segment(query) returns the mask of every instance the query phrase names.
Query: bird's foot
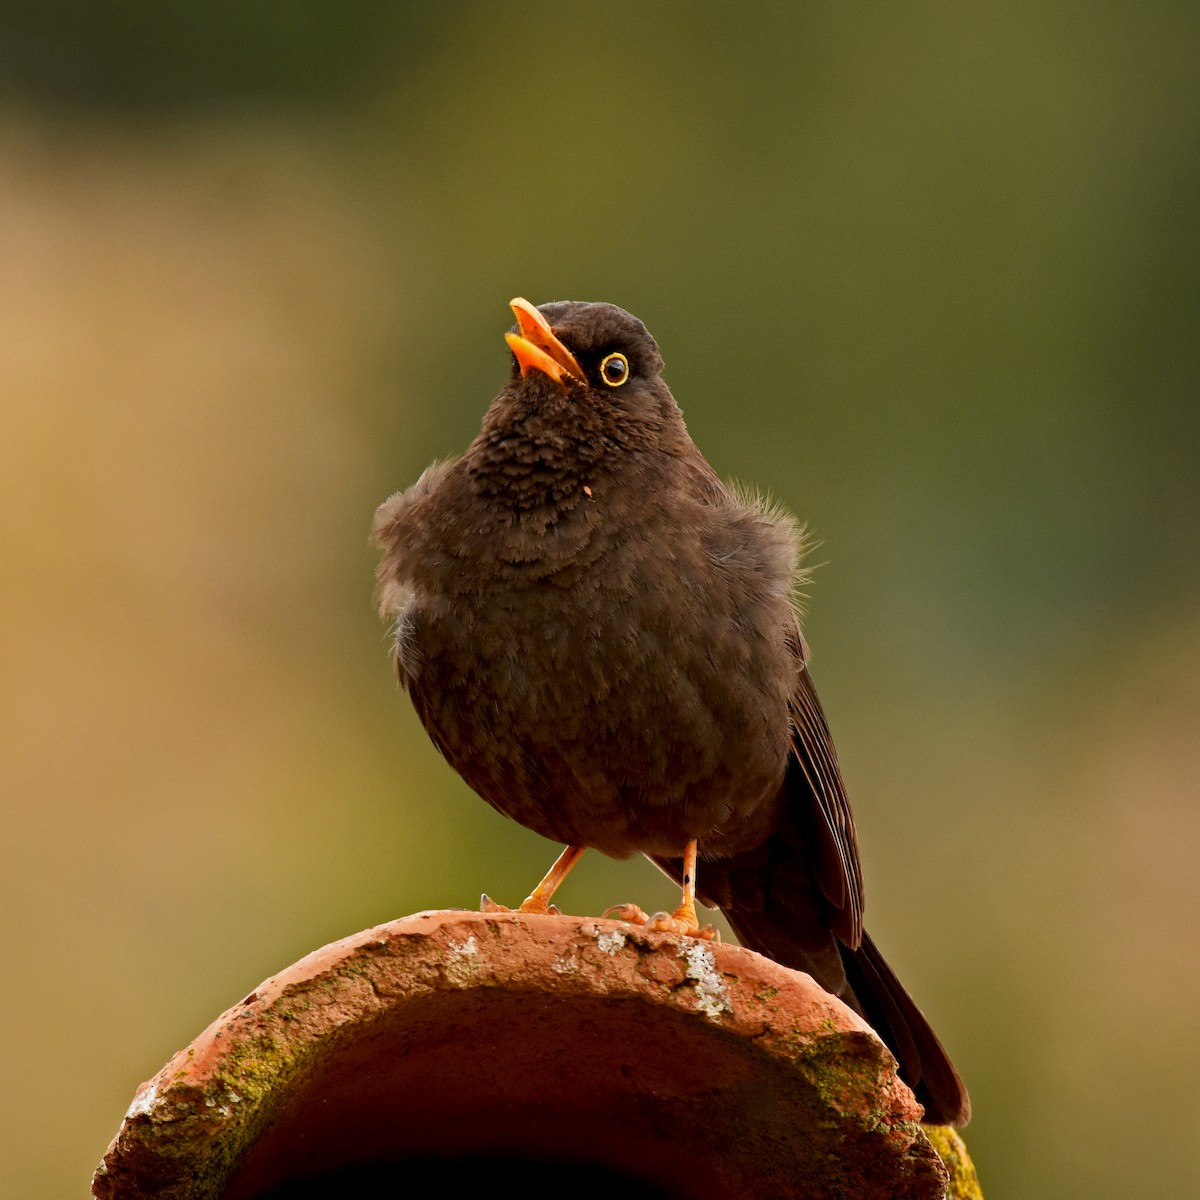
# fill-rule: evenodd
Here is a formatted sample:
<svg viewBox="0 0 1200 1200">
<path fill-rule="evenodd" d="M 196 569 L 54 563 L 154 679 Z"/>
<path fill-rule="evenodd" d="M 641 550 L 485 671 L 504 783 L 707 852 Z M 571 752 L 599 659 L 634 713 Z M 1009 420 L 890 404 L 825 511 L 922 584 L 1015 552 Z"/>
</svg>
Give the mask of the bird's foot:
<svg viewBox="0 0 1200 1200">
<path fill-rule="evenodd" d="M 719 932 L 712 924 L 700 927 L 693 904 L 680 904 L 673 914 L 658 912 L 649 916 L 635 904 L 614 905 L 605 911 L 603 916 L 638 924 L 653 932 L 665 932 L 707 940 L 719 940 Z"/>
<path fill-rule="evenodd" d="M 515 911 L 520 913 L 559 916 L 563 914 L 556 904 L 550 904 L 535 894 L 527 898 Z M 515 910 L 508 906 L 497 903 L 485 893 L 481 895 L 480 911 L 484 913 L 507 913 Z"/>
<path fill-rule="evenodd" d="M 646 929 L 655 932 L 666 932 L 706 940 L 719 940 L 719 931 L 711 924 L 700 926 L 693 907 L 689 913 L 682 906 L 672 914 L 660 912 L 651 915 L 643 924 Z"/>
</svg>

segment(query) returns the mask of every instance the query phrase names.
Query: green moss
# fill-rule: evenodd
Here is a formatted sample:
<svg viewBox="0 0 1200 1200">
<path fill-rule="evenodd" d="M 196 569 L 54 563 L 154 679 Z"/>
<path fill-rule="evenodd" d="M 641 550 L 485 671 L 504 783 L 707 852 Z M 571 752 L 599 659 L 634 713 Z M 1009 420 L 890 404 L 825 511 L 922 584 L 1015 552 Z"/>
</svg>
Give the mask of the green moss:
<svg viewBox="0 0 1200 1200">
<path fill-rule="evenodd" d="M 864 1035 L 837 1030 L 827 1037 L 807 1035 L 807 1044 L 795 1062 L 826 1105 L 834 1111 L 847 1114 L 856 1109 L 862 1097 L 867 1097 L 874 1106 L 859 1118 L 866 1130 L 880 1128 L 907 1130 L 916 1141 L 920 1127 L 917 1122 L 898 1122 L 891 1107 L 890 1091 L 880 1088 L 880 1062 L 873 1040 Z"/>
<path fill-rule="evenodd" d="M 846 1111 L 845 1096 L 849 1093 L 872 1094 L 877 1091 L 878 1064 L 875 1059 L 847 1047 L 845 1033 L 830 1037 L 819 1037 L 809 1042 L 808 1048 L 799 1063 L 824 1100 L 839 1111 Z"/>
<path fill-rule="evenodd" d="M 263 1031 L 256 1036 L 234 1044 L 224 1058 L 222 1070 L 214 1074 L 206 1091 L 206 1100 L 213 1099 L 223 1104 L 248 1102 L 256 1104 L 276 1086 L 276 1081 L 294 1066 L 294 1055 L 288 1042 Z"/>
<path fill-rule="evenodd" d="M 947 1200 L 984 1200 L 977 1175 L 962 1138 L 955 1129 L 948 1126 L 926 1126 L 923 1131 L 941 1158 L 950 1175 L 950 1184 L 947 1194 Z"/>
</svg>

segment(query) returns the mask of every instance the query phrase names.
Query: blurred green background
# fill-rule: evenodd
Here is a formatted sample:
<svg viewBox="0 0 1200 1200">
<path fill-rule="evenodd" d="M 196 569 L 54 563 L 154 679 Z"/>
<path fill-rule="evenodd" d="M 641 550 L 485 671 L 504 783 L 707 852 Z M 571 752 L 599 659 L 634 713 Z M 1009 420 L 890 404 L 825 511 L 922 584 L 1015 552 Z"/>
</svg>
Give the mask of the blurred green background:
<svg viewBox="0 0 1200 1200">
<path fill-rule="evenodd" d="M 139 1081 L 262 978 L 322 943 L 413 910 L 523 897 L 555 851 L 473 797 L 430 747 L 394 682 L 372 600 L 371 511 L 434 458 L 462 450 L 506 374 L 509 297 L 609 299 L 647 320 L 696 440 L 720 472 L 761 486 L 805 519 L 820 542 L 806 628 L 859 821 L 871 929 L 954 1052 L 976 1104 L 968 1138 L 990 1198 L 1199 1195 L 1200 653 L 1200 336 L 1200 10 L 1193 4 L 722 5 L 319 4 L 315 1 L 83 4 L 68 1 L 0 10 L 0 878 L 7 963 L 0 998 L 5 1094 L 0 1194 L 36 1200 L 82 1194 Z M 670 889 L 647 864 L 593 858 L 563 889 L 568 911 L 670 903 Z"/>
</svg>

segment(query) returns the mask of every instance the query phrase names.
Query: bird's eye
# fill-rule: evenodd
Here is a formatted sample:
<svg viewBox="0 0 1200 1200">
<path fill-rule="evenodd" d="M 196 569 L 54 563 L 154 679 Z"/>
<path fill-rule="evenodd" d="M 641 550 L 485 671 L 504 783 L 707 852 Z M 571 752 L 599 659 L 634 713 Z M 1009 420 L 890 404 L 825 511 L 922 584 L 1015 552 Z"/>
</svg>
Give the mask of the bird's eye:
<svg viewBox="0 0 1200 1200">
<path fill-rule="evenodd" d="M 619 387 L 628 380 L 630 372 L 628 361 L 624 355 L 619 353 L 612 353 L 605 357 L 600 364 L 600 375 L 604 382 L 611 387 Z"/>
</svg>

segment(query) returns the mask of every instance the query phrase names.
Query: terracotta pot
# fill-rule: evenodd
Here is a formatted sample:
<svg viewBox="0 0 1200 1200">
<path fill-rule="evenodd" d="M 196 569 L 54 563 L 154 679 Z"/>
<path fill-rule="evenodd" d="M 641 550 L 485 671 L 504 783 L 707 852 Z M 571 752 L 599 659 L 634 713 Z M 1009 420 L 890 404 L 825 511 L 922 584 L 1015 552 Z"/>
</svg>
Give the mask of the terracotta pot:
<svg viewBox="0 0 1200 1200">
<path fill-rule="evenodd" d="M 227 1198 L 405 1194 L 416 1185 L 455 1193 L 543 1182 L 571 1196 L 782 1197 L 942 1197 L 947 1173 L 919 1124 L 920 1106 L 896 1076 L 893 1057 L 860 1018 L 809 979 L 740 947 L 657 934 L 614 920 L 453 912 L 419 913 L 326 946 L 270 979 L 221 1017 L 140 1089 L 93 1182 L 97 1198 Z"/>
</svg>

